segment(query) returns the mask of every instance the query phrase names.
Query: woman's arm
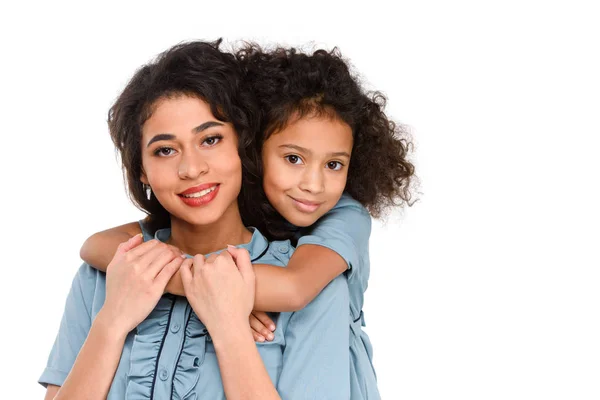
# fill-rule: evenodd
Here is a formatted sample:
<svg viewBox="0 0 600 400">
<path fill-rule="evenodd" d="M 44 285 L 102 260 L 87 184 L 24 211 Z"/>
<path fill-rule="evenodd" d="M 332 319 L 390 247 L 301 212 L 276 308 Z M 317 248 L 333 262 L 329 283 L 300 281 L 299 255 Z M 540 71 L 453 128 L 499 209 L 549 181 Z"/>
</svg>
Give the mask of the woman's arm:
<svg viewBox="0 0 600 400">
<path fill-rule="evenodd" d="M 65 311 L 67 325 L 61 327 L 58 342 L 67 344 L 78 343 L 77 337 L 83 335 L 87 336 L 82 346 L 62 355 L 61 347 L 53 349 L 53 364 L 59 364 L 62 371 L 70 371 L 64 382 L 49 370 L 47 376 L 42 378 L 41 383 L 57 384 L 61 386 L 54 398 L 63 399 L 105 399 L 112 383 L 120 358 L 127 334 L 139 324 L 152 310 L 164 292 L 165 285 L 184 260 L 166 245 L 155 240 L 143 243 L 139 235 L 120 245 L 108 268 L 106 279 L 106 299 L 102 308 L 91 324 L 91 318 L 85 298 L 70 296 Z M 81 325 L 83 332 L 79 329 L 70 330 L 70 326 L 79 324 L 79 319 L 85 319 Z M 78 286 L 72 293 L 88 291 L 89 287 Z M 71 366 L 68 359 L 73 352 L 78 355 Z M 85 267 L 79 273 L 85 273 Z M 84 278 L 84 282 L 90 281 Z"/>
<path fill-rule="evenodd" d="M 81 398 L 90 399 L 94 398 L 101 399 L 106 399 L 116 371 L 122 351 L 127 333 L 113 324 L 114 319 L 101 311 L 93 322 L 92 327 L 71 371 L 63 385 L 53 399 L 57 400 L 64 399 L 77 399 Z"/>
<path fill-rule="evenodd" d="M 252 337 L 248 323 L 248 318 L 254 302 L 255 286 L 255 277 L 248 252 L 243 249 L 232 248 L 218 255 L 211 255 L 206 261 L 202 255 L 195 256 L 193 264 L 186 263 L 180 268 L 186 295 L 193 309 L 206 326 L 214 344 L 225 393 L 228 399 L 242 399 L 246 400 L 261 399 L 280 399 L 278 394 L 268 374 Z"/>
<path fill-rule="evenodd" d="M 52 385 L 48 385 L 47 388 L 46 394 L 44 400 L 53 400 L 58 392 L 60 388 L 60 386 Z"/>
</svg>

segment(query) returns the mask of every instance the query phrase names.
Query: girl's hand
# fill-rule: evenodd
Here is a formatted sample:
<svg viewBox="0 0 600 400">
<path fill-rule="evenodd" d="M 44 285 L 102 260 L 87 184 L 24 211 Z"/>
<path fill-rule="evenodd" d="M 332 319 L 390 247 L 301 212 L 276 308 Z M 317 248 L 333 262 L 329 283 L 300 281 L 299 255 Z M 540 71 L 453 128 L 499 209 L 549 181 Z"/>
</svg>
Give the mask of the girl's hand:
<svg viewBox="0 0 600 400">
<path fill-rule="evenodd" d="M 118 332 L 126 334 L 132 330 L 147 317 L 154 308 L 163 294 L 165 286 L 174 273 L 178 270 L 184 259 L 177 251 L 160 241 L 154 240 L 143 243 L 141 235 L 136 235 L 119 246 L 113 259 L 107 268 L 106 285 L 106 299 L 101 311 L 103 315 Z"/>
<path fill-rule="evenodd" d="M 266 340 L 272 341 L 275 335 L 271 332 L 276 328 L 273 322 L 265 312 L 253 310 L 249 318 L 250 320 L 250 326 L 252 329 L 252 333 L 255 341 L 262 342 Z"/>
<path fill-rule="evenodd" d="M 205 325 L 213 338 L 226 333 L 231 329 L 237 329 L 245 326 L 249 328 L 248 319 L 253 307 L 255 290 L 255 277 L 248 252 L 244 249 L 237 249 L 232 246 L 227 251 L 217 255 L 211 255 L 206 261 L 203 255 L 195 256 L 192 263 L 190 259 L 185 260 L 180 271 L 186 296 L 195 312 Z"/>
</svg>

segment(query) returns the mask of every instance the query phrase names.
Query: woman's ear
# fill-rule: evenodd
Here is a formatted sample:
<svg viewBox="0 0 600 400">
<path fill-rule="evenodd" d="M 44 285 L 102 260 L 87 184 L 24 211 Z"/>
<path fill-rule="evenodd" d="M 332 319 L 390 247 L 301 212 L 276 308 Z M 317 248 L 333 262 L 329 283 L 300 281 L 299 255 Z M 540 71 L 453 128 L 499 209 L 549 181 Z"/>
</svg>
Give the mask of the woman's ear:
<svg viewBox="0 0 600 400">
<path fill-rule="evenodd" d="M 140 181 L 144 184 L 148 185 L 149 183 L 147 178 L 144 172 L 142 171 L 140 178 Z"/>
</svg>

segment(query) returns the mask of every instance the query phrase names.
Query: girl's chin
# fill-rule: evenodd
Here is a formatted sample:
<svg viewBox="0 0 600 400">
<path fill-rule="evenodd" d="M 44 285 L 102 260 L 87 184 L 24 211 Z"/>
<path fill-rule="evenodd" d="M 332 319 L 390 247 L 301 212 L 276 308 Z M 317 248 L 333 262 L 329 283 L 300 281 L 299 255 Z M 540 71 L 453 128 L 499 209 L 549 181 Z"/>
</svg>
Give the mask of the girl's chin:
<svg viewBox="0 0 600 400">
<path fill-rule="evenodd" d="M 293 225 L 301 228 L 308 227 L 312 225 L 319 219 L 314 217 L 316 216 L 308 215 L 304 214 L 298 215 L 296 213 L 293 215 L 283 215 L 284 218 Z"/>
</svg>

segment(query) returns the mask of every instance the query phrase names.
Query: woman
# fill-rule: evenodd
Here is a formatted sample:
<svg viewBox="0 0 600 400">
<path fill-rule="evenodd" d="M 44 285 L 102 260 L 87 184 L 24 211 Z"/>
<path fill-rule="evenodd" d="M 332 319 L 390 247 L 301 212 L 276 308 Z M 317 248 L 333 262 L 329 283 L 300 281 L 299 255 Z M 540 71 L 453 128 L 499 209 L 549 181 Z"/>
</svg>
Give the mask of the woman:
<svg viewBox="0 0 600 400">
<path fill-rule="evenodd" d="M 239 65 L 232 56 L 219 52 L 218 45 L 195 42 L 174 47 L 137 72 L 112 108 L 109 117 L 111 136 L 120 153 L 132 197 L 150 216 L 155 224 L 170 223 L 170 227 L 156 231 L 156 238 L 136 247 L 136 237 L 120 247 L 105 275 L 84 263 L 74 280 L 59 333 L 40 383 L 48 385 L 47 398 L 52 398 L 62 385 L 58 397 L 139 398 L 223 398 L 236 396 L 234 388 L 260 384 L 256 392 L 272 393 L 275 388 L 283 398 L 345 398 L 349 397 L 348 354 L 348 287 L 343 277 L 333 280 L 314 301 L 298 312 L 276 314 L 277 326 L 273 341 L 257 344 L 269 378 L 239 382 L 230 368 L 220 373 L 219 365 L 224 353 L 220 349 L 225 331 L 214 341 L 207 333 L 207 326 L 195 315 L 204 313 L 195 300 L 193 279 L 187 279 L 186 298 L 162 294 L 168 280 L 182 263 L 184 270 L 191 266 L 165 244 L 175 246 L 187 254 L 209 254 L 235 243 L 247 250 L 251 261 L 284 267 L 294 250 L 287 240 L 270 244 L 257 230 L 251 231 L 244 226 L 240 213 L 242 207 L 252 208 L 250 192 L 240 193 L 242 175 L 253 176 L 255 165 L 250 149 L 255 121 L 252 102 L 243 85 Z M 202 255 L 194 258 L 194 272 L 203 263 Z M 250 191 L 255 187 L 251 182 L 242 189 Z"/>
</svg>

